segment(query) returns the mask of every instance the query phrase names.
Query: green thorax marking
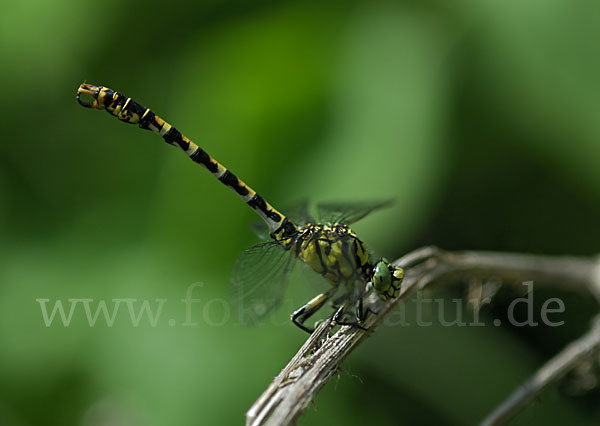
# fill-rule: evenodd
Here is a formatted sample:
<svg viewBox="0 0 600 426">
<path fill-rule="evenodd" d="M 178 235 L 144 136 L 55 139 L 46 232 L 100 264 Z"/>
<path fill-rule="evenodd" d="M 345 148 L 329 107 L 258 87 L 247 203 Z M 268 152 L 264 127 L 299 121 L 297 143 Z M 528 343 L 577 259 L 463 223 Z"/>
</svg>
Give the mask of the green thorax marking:
<svg viewBox="0 0 600 426">
<path fill-rule="evenodd" d="M 291 254 L 308 264 L 313 270 L 322 275 L 333 285 L 337 287 L 342 282 L 351 284 L 358 280 L 366 283 L 369 279 L 369 272 L 371 267 L 364 244 L 346 225 L 336 224 L 331 226 L 309 224 L 300 229 L 295 241 L 290 247 Z"/>
</svg>

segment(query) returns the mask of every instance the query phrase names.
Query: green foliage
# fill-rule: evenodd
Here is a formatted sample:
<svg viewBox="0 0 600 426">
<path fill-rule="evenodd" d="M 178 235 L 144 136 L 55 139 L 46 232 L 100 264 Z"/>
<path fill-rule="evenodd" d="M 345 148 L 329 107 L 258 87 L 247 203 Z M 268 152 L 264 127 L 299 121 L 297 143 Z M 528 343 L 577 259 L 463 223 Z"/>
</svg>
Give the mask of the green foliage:
<svg viewBox="0 0 600 426">
<path fill-rule="evenodd" d="M 249 329 L 225 320 L 228 272 L 240 252 L 254 242 L 249 228 L 254 214 L 211 176 L 153 135 L 76 105 L 75 90 L 82 81 L 109 86 L 152 108 L 247 182 L 276 207 L 307 197 L 317 200 L 396 199 L 393 208 L 376 213 L 354 227 L 364 241 L 379 254 L 392 259 L 420 244 L 439 244 L 443 247 L 590 254 L 598 251 L 600 105 L 598 4 L 591 2 L 531 1 L 444 2 L 438 1 L 260 2 L 90 2 L 56 0 L 4 4 L 0 20 L 2 138 L 0 157 L 0 424 L 89 425 L 112 423 L 158 425 L 242 423 L 244 412 L 305 338 L 288 321 L 289 312 L 314 292 L 298 280 L 292 287 L 282 309 L 264 324 Z M 408 424 L 463 424 L 476 422 L 560 346 L 579 331 L 587 319 L 574 314 L 559 335 L 548 333 L 526 338 L 509 328 L 386 327 L 349 358 L 346 373 L 329 385 L 301 424 L 396 424 L 403 416 Z M 70 298 L 101 300 L 124 299 L 167 299 L 158 324 L 133 326 L 124 310 L 111 327 L 101 322 L 90 328 L 82 309 L 75 311 L 71 326 L 45 325 L 37 299 L 66 300 Z M 543 424 L 568 418 L 569 424 L 585 424 L 590 407 L 557 394 L 546 395 L 514 424 Z M 187 327 L 183 299 L 193 282 L 193 286 L 195 326 Z M 575 298 L 566 310 L 585 312 L 590 306 Z"/>
</svg>

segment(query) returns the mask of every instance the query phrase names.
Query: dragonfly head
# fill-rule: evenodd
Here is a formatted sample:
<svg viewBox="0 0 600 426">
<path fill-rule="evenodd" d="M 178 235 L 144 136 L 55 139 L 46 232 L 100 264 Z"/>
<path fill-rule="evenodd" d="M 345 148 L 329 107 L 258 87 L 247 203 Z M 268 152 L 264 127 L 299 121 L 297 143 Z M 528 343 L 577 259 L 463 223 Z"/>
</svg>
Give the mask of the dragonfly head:
<svg viewBox="0 0 600 426">
<path fill-rule="evenodd" d="M 384 259 L 379 259 L 373 266 L 370 278 L 375 290 L 381 299 L 384 300 L 397 297 L 400 291 L 401 285 L 404 275 L 403 269 L 392 265 Z"/>
<path fill-rule="evenodd" d="M 113 96 L 115 92 L 111 89 L 101 86 L 96 86 L 89 84 L 85 83 L 80 85 L 77 92 L 77 99 L 80 105 L 88 108 L 99 109 L 105 109 L 113 100 Z M 93 97 L 93 101 L 87 102 L 81 99 L 81 94 Z"/>
</svg>

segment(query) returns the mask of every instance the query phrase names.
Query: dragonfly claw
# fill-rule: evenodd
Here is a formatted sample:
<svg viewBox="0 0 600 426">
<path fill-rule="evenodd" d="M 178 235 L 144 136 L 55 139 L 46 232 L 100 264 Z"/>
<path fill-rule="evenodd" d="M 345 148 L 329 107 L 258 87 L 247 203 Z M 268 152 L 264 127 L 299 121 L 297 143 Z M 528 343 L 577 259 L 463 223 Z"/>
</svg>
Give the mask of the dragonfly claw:
<svg viewBox="0 0 600 426">
<path fill-rule="evenodd" d="M 79 104 L 87 108 L 99 109 L 99 104 L 97 99 L 100 92 L 101 88 L 93 85 L 84 83 L 79 86 L 77 93 L 77 100 Z M 94 99 L 93 102 L 86 102 L 81 99 L 81 94 L 89 95 Z"/>
</svg>

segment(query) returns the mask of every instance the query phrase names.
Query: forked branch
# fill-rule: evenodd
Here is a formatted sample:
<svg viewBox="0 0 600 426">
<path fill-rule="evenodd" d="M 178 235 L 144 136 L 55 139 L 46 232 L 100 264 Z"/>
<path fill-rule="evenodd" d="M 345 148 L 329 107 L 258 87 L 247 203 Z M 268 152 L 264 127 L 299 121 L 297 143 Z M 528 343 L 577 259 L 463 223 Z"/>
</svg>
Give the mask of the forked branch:
<svg viewBox="0 0 600 426">
<path fill-rule="evenodd" d="M 482 422 L 480 426 L 492 426 L 503 425 L 514 415 L 528 404 L 550 384 L 558 380 L 586 360 L 598 353 L 600 349 L 600 316 L 596 316 L 589 331 L 578 339 L 572 342 L 557 355 L 549 361 L 499 406 Z"/>
<path fill-rule="evenodd" d="M 321 324 L 247 412 L 246 421 L 247 426 L 293 424 L 320 390 L 337 371 L 343 361 L 379 324 L 396 305 L 406 300 L 415 292 L 431 286 L 454 282 L 463 279 L 477 278 L 484 279 L 495 277 L 505 283 L 531 281 L 590 293 L 600 302 L 600 268 L 597 261 L 583 258 L 539 256 L 520 254 L 508 254 L 493 252 L 448 252 L 432 247 L 425 247 L 412 252 L 393 263 L 405 268 L 405 277 L 400 296 L 378 307 L 378 314 L 369 316 L 365 322 L 368 332 L 355 327 L 343 326 L 334 334 L 330 336 L 331 324 L 329 320 Z M 590 351 L 598 350 L 598 345 L 575 345 L 565 350 L 566 356 L 575 361 L 561 361 L 562 371 L 569 366 L 575 366 L 581 357 L 577 349 L 585 350 L 588 357 Z M 514 398 L 504 403 L 503 413 L 514 414 L 521 405 L 522 398 L 529 398 L 530 387 L 525 386 L 525 391 L 521 390 L 515 394 Z M 536 381 L 535 392 L 539 392 L 546 385 L 560 376 L 546 371 Z M 503 424 L 499 422 L 487 424 Z M 594 335 L 600 335 L 597 330 Z"/>
</svg>

